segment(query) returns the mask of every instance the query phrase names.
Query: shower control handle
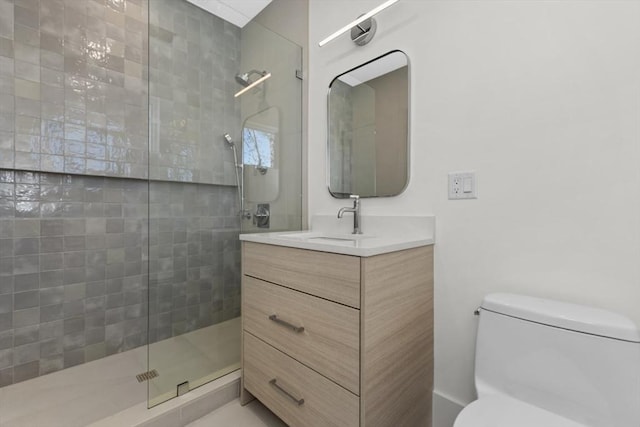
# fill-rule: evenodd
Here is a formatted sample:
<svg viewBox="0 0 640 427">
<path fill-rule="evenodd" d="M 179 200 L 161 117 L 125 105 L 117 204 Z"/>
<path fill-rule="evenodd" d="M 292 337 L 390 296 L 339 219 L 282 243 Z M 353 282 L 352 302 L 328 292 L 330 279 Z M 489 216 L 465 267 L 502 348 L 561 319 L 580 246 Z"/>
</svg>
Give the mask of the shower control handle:
<svg viewBox="0 0 640 427">
<path fill-rule="evenodd" d="M 299 406 L 303 405 L 304 403 L 304 398 L 297 398 L 291 393 L 285 389 L 280 385 L 277 382 L 277 378 L 274 378 L 269 381 L 270 386 L 271 385 L 280 391 L 293 401 Z"/>
<path fill-rule="evenodd" d="M 305 330 L 304 326 L 297 326 L 290 323 L 279 318 L 278 318 L 276 314 L 273 314 L 269 316 L 269 320 L 273 321 L 277 323 L 287 327 L 290 328 L 297 333 L 301 333 Z"/>
</svg>

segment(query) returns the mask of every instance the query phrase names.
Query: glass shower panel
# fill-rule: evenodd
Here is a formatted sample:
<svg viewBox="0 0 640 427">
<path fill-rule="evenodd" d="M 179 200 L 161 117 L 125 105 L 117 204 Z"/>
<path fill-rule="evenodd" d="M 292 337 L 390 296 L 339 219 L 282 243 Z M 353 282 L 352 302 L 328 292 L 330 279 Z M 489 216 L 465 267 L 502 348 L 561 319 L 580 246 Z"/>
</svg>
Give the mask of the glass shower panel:
<svg viewBox="0 0 640 427">
<path fill-rule="evenodd" d="M 252 91 L 239 97 L 241 108 L 241 136 L 243 145 L 244 205 L 253 215 L 253 220 L 242 220 L 241 225 L 242 232 L 301 230 L 302 217 L 302 82 L 299 78 L 302 67 L 302 48 L 296 44 L 254 22 L 250 22 L 241 30 L 241 54 L 240 61 L 243 72 L 254 69 L 271 74 L 269 79 Z M 254 215 L 268 213 L 268 221 L 263 221 Z"/>
<path fill-rule="evenodd" d="M 149 5 L 149 173 L 149 377 L 149 407 L 158 404 L 239 368 L 240 356 L 240 231 L 252 228 L 256 203 L 246 203 L 249 218 L 240 217 L 244 188 L 238 191 L 241 181 L 254 182 L 242 165 L 242 126 L 244 119 L 273 106 L 278 112 L 277 132 L 273 138 L 273 158 L 266 175 L 279 168 L 279 176 L 301 169 L 301 138 L 300 129 L 301 83 L 295 76 L 301 62 L 301 48 L 255 23 L 240 28 L 183 0 L 150 0 Z M 297 186 L 281 182 L 278 194 L 273 200 L 275 222 L 281 228 L 298 227 L 301 220 L 300 191 L 301 174 L 286 179 L 298 181 Z M 273 73 L 267 80 L 237 97 L 236 93 L 262 76 L 263 69 Z M 269 62 L 255 53 L 265 48 L 264 41 L 269 40 Z M 248 75 L 245 83 L 242 74 L 254 69 L 260 71 Z M 294 64 L 284 71 L 284 63 Z M 298 194 L 288 194 L 293 188 Z M 285 167 L 288 161 L 296 164 Z"/>
</svg>

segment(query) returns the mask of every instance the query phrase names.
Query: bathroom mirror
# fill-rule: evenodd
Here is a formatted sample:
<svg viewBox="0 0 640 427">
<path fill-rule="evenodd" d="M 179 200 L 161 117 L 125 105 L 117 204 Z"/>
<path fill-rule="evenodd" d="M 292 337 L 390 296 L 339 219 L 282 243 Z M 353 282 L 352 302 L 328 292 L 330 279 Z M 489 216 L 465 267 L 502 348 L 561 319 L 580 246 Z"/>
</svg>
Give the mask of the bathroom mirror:
<svg viewBox="0 0 640 427">
<path fill-rule="evenodd" d="M 249 202 L 271 202 L 277 200 L 279 193 L 279 166 L 278 161 L 280 130 L 280 114 L 278 108 L 270 107 L 247 118 L 244 122 L 242 132 L 243 151 L 244 193 L 245 200 Z"/>
<path fill-rule="evenodd" d="M 398 195 L 407 187 L 409 175 L 409 59 L 403 51 L 395 50 L 337 76 L 330 83 L 328 97 L 328 140 L 327 155 L 329 192 L 336 198 L 348 198 L 352 193 L 363 197 L 384 197 Z"/>
</svg>

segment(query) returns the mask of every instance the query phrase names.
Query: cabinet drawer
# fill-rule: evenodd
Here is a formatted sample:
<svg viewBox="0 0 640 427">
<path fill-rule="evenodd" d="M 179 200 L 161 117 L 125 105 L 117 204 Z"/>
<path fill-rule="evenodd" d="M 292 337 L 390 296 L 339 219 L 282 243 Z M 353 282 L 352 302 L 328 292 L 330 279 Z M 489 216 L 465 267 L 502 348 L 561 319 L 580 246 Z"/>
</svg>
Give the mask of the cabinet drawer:
<svg viewBox="0 0 640 427">
<path fill-rule="evenodd" d="M 256 279 L 248 276 L 243 276 L 243 325 L 244 329 L 354 393 L 359 395 L 359 310 Z"/>
<path fill-rule="evenodd" d="M 243 242 L 243 274 L 258 278 L 357 308 L 360 306 L 360 258 L 353 256 L 313 251 L 301 249 L 247 242 Z"/>
<path fill-rule="evenodd" d="M 245 388 L 268 407 L 286 423 L 292 427 L 354 427 L 359 425 L 359 401 L 358 397 L 317 373 L 248 333 L 243 333 L 244 358 L 243 375 Z"/>
</svg>

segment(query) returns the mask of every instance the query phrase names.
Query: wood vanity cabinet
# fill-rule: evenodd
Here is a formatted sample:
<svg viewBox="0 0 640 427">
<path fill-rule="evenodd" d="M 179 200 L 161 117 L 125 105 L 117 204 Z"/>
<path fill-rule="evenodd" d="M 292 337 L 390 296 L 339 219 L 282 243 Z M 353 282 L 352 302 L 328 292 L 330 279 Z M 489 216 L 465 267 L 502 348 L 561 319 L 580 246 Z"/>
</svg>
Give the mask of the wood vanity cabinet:
<svg viewBox="0 0 640 427">
<path fill-rule="evenodd" d="M 242 245 L 242 322 L 243 326 L 241 403 L 247 403 L 255 396 L 291 427 L 366 426 L 430 426 L 433 373 L 433 245 L 365 257 L 346 255 L 244 241 Z"/>
</svg>

